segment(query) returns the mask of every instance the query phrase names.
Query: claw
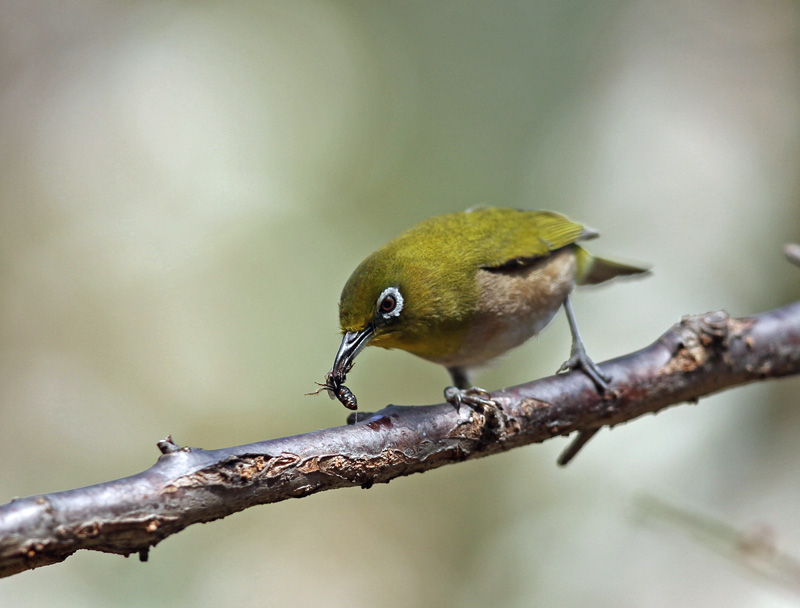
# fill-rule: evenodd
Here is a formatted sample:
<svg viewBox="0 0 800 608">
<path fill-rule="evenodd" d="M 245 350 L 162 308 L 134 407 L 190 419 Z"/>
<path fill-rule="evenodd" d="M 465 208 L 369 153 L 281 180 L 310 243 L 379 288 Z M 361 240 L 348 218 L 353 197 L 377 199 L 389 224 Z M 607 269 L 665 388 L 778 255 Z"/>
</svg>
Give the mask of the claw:
<svg viewBox="0 0 800 608">
<path fill-rule="evenodd" d="M 602 372 L 595 362 L 589 357 L 581 343 L 573 347 L 570 358 L 561 365 L 556 373 L 560 373 L 579 369 L 586 373 L 595 384 L 600 392 L 604 392 L 608 389 L 611 378 Z"/>
<path fill-rule="evenodd" d="M 446 401 L 454 405 L 457 411 L 462 404 L 475 408 L 481 408 L 498 407 L 498 404 L 492 400 L 489 392 L 479 387 L 473 387 L 465 389 L 461 389 L 451 386 L 444 389 L 444 396 Z"/>
</svg>

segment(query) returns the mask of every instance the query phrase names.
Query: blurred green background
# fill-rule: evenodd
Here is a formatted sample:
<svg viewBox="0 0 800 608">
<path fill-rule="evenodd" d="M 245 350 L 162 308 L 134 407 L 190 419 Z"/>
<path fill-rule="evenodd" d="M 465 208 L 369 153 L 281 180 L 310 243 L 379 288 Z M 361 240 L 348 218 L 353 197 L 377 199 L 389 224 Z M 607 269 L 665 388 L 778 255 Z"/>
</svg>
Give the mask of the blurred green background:
<svg viewBox="0 0 800 608">
<path fill-rule="evenodd" d="M 482 204 L 558 210 L 601 231 L 592 252 L 654 266 L 652 278 L 579 293 L 573 302 L 589 351 L 599 361 L 643 347 L 684 315 L 722 308 L 741 316 L 780 306 L 800 296 L 800 272 L 782 260 L 781 244 L 800 239 L 800 5 L 790 1 L 448 2 L 133 2 L 0 0 L 0 500 L 96 483 L 142 471 L 157 459 L 156 441 L 171 432 L 178 443 L 213 449 L 343 424 L 347 411 L 324 396 L 303 397 L 328 370 L 338 345 L 338 292 L 357 263 L 382 243 L 424 217 Z M 749 575 L 741 557 L 725 560 L 677 528 L 643 525 L 634 505 L 642 492 L 748 530 L 768 528 L 781 551 L 800 556 L 800 416 L 797 379 L 742 388 L 601 433 L 566 470 L 554 466 L 565 439 L 372 487 L 339 491 L 255 509 L 171 537 L 152 551 L 149 563 L 84 551 L 59 564 L 0 581 L 0 605 L 5 606 L 614 606 L 790 606 L 799 600 L 793 590 Z M 440 402 L 447 372 L 404 353 L 373 350 L 363 353 L 348 382 L 363 408 Z M 552 373 L 569 353 L 569 331 L 562 315 L 543 334 L 475 378 L 489 390 Z"/>
</svg>

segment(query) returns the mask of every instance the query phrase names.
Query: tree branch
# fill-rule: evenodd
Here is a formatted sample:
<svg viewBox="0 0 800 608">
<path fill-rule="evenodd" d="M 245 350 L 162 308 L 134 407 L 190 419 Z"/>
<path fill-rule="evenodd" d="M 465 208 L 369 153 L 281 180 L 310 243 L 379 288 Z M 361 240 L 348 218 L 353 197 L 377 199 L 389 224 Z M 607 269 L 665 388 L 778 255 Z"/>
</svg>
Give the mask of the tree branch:
<svg viewBox="0 0 800 608">
<path fill-rule="evenodd" d="M 216 520 L 251 506 L 306 496 L 323 490 L 388 482 L 394 478 L 568 434 L 615 425 L 681 402 L 692 402 L 725 388 L 800 373 L 800 302 L 753 317 L 733 320 L 724 311 L 686 317 L 646 349 L 601 364 L 602 371 L 613 379 L 609 391 L 598 395 L 590 379 L 580 372 L 559 375 L 491 393 L 499 408 L 456 411 L 451 404 L 412 407 L 390 406 L 352 425 L 214 451 L 178 447 L 169 437 L 158 444 L 163 454 L 152 468 L 131 477 L 79 489 L 18 499 L 0 507 L 0 577 L 64 560 L 81 548 L 128 555 L 137 552 L 144 561 L 151 546 L 194 523 Z"/>
</svg>

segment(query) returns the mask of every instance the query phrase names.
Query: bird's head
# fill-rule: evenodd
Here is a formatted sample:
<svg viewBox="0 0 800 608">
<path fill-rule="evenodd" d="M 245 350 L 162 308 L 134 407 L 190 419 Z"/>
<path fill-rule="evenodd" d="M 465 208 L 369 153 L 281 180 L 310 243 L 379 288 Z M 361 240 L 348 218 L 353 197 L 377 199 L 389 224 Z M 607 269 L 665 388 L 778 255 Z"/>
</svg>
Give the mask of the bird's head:
<svg viewBox="0 0 800 608">
<path fill-rule="evenodd" d="M 440 255 L 440 250 L 428 250 L 423 243 L 399 239 L 372 254 L 359 265 L 348 280 L 342 292 L 339 305 L 340 322 L 343 338 L 331 373 L 342 375 L 349 371 L 357 354 L 367 345 L 406 350 L 424 358 L 436 360 L 458 347 L 468 328 L 468 319 L 477 297 L 474 281 L 474 271 L 457 265 L 454 258 Z"/>
</svg>

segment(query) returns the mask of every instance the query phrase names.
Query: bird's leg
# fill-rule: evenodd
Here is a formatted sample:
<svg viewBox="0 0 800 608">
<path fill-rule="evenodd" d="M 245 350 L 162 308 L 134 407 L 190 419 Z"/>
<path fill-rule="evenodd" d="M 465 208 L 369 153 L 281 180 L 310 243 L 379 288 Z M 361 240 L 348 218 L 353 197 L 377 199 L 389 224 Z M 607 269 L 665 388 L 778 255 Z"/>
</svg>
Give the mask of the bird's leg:
<svg viewBox="0 0 800 608">
<path fill-rule="evenodd" d="M 579 368 L 587 374 L 594 383 L 600 393 L 604 393 L 609 387 L 610 378 L 604 374 L 588 355 L 579 333 L 569 297 L 568 295 L 564 302 L 564 306 L 572 337 L 571 357 L 562 364 L 557 373 L 565 371 L 574 370 Z M 557 461 L 560 466 L 565 466 L 600 429 L 582 430 L 562 453 Z"/>
<path fill-rule="evenodd" d="M 471 384 L 467 370 L 462 367 L 451 367 L 447 368 L 455 387 L 459 389 L 465 390 L 471 387 Z"/>
<path fill-rule="evenodd" d="M 457 411 L 460 411 L 460 406 L 464 404 L 474 408 L 493 407 L 497 407 L 497 403 L 490 398 L 490 394 L 485 390 L 481 388 L 472 386 L 467 372 L 463 367 L 450 367 L 448 370 L 451 376 L 454 386 L 447 387 L 444 391 L 444 396 L 446 401 L 454 405 Z"/>
<path fill-rule="evenodd" d="M 568 295 L 563 304 L 566 314 L 572 337 L 571 355 L 569 359 L 563 363 L 557 371 L 557 373 L 567 371 L 580 369 L 590 377 L 597 387 L 599 392 L 602 393 L 608 389 L 610 378 L 603 373 L 592 359 L 588 355 L 578 330 L 576 322 L 569 297 Z"/>
</svg>

